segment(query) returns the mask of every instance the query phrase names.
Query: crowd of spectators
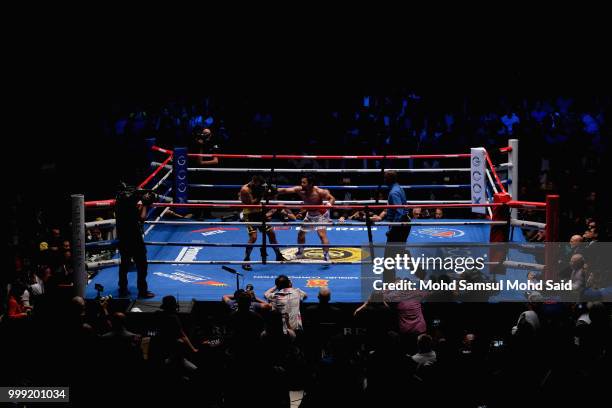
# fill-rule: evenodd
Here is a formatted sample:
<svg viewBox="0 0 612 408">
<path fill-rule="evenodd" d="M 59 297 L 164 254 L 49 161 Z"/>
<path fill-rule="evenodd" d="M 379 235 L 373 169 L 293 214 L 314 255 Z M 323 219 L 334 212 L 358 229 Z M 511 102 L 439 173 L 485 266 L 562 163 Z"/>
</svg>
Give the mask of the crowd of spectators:
<svg viewBox="0 0 612 408">
<path fill-rule="evenodd" d="M 13 316 L 0 327 L 8 343 L 2 356 L 9 369 L 3 371 L 3 383 L 26 385 L 71 385 L 71 401 L 79 406 L 89 401 L 138 403 L 198 401 L 199 406 L 242 406 L 266 401 L 267 406 L 331 407 L 341 405 L 398 404 L 407 401 L 438 405 L 447 397 L 436 390 L 443 388 L 458 406 L 503 406 L 531 401 L 536 405 L 563 401 L 567 386 L 597 390 L 610 380 L 609 368 L 612 339 L 610 312 L 602 302 L 550 303 L 533 302 L 501 305 L 432 303 L 412 298 L 389 297 L 378 291 L 361 306 L 334 304 L 331 289 L 321 286 L 316 303 L 304 305 L 305 293 L 282 274 L 276 280 L 276 286 L 266 291 L 263 299 L 258 298 L 253 287 L 223 297 L 223 310 L 211 304 L 201 313 L 182 314 L 175 296 L 165 296 L 159 310 L 144 318 L 140 312 L 127 315 L 119 303 L 104 297 L 89 301 L 45 293 L 31 313 L 22 305 L 23 316 Z M 595 398 L 595 391 L 580 398 Z"/>
</svg>

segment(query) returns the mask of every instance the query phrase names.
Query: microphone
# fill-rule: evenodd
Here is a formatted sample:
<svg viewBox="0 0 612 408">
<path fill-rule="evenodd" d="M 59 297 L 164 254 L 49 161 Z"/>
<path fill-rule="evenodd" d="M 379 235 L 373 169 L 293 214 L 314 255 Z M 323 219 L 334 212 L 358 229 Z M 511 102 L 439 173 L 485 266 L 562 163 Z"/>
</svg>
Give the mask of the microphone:
<svg viewBox="0 0 612 408">
<path fill-rule="evenodd" d="M 232 273 L 236 273 L 237 271 L 235 269 L 227 267 L 228 266 L 223 265 L 222 268 L 224 270 Z"/>
<path fill-rule="evenodd" d="M 239 277 L 241 276 L 245 276 L 242 274 L 237 272 L 235 269 L 227 267 L 228 266 L 222 265 L 222 269 L 235 275 L 236 277 L 236 287 L 238 291 L 240 288 L 239 281 Z"/>
</svg>

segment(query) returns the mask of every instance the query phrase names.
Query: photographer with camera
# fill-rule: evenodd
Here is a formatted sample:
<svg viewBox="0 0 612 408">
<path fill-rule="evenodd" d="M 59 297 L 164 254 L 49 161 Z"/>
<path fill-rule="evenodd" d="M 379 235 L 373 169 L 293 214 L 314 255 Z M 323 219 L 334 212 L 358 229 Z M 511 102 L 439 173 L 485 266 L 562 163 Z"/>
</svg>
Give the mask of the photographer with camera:
<svg viewBox="0 0 612 408">
<path fill-rule="evenodd" d="M 119 244 L 118 244 L 121 260 L 119 271 L 119 297 L 129 297 L 127 273 L 133 258 L 138 273 L 137 284 L 139 298 L 151 298 L 156 295 L 149 291 L 146 279 L 147 273 L 146 247 L 144 243 L 142 224 L 146 217 L 149 207 L 156 199 L 156 194 L 150 191 L 138 190 L 123 185 L 116 199 L 116 227 Z"/>
<path fill-rule="evenodd" d="M 298 288 L 294 288 L 291 280 L 285 275 L 279 275 L 275 280 L 275 286 L 269 289 L 264 293 L 264 297 L 270 302 L 273 310 L 280 312 L 283 316 L 285 329 L 290 329 L 294 331 L 303 330 L 302 319 L 300 312 L 300 304 L 307 298 L 307 294 L 302 290 Z"/>
<path fill-rule="evenodd" d="M 260 312 L 264 311 L 271 310 L 271 305 L 266 301 L 259 298 L 256 295 L 252 284 L 247 284 L 245 289 L 239 289 L 235 291 L 233 295 L 223 295 L 222 300 L 229 308 L 233 312 L 238 309 L 238 300 L 241 294 L 244 293 L 248 294 L 251 298 L 250 310 L 254 312 Z"/>
<path fill-rule="evenodd" d="M 243 185 L 239 193 L 239 199 L 244 204 L 261 204 L 261 200 L 275 195 L 275 188 L 267 185 L 265 179 L 259 175 L 254 175 L 248 184 Z M 253 245 L 257 240 L 257 232 L 258 228 L 263 233 L 267 234 L 270 244 L 278 244 L 277 239 L 274 231 L 272 227 L 266 224 L 265 228 L 261 226 L 248 225 L 247 228 L 249 238 L 247 247 L 245 249 L 245 256 L 244 261 L 250 261 L 250 256 L 253 249 Z M 264 214 L 261 208 L 243 208 L 244 221 L 249 222 L 260 222 L 264 221 Z M 286 261 L 278 247 L 274 247 L 277 261 Z M 252 268 L 250 264 L 243 264 L 242 268 L 251 272 Z M 265 256 L 264 251 L 262 246 L 261 251 L 262 258 Z"/>
</svg>

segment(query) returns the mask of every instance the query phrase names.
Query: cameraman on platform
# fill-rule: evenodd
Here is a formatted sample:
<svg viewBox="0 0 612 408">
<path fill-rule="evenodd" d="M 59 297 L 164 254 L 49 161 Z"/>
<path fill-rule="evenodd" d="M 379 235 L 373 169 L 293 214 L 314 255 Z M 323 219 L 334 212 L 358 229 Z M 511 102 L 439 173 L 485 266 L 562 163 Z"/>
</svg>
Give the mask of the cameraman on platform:
<svg viewBox="0 0 612 408">
<path fill-rule="evenodd" d="M 119 270 L 119 297 L 129 297 L 127 273 L 132 259 L 136 263 L 138 298 L 151 298 L 156 295 L 149 291 L 146 279 L 147 273 L 147 264 L 146 249 L 143 236 L 142 224 L 146 218 L 149 206 L 156 200 L 156 195 L 152 192 L 146 192 L 123 186 L 116 199 L 116 229 L 119 242 L 118 246 L 121 258 Z"/>
</svg>

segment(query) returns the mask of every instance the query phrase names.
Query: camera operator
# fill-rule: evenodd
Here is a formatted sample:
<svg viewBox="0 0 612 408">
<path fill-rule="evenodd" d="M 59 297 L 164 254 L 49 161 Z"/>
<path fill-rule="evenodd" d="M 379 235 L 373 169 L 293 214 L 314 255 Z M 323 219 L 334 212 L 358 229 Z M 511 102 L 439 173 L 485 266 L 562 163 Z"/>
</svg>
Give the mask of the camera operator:
<svg viewBox="0 0 612 408">
<path fill-rule="evenodd" d="M 199 125 L 193 129 L 192 136 L 192 141 L 189 147 L 189 152 L 203 155 L 211 155 L 220 153 L 220 144 L 212 130 Z M 199 156 L 195 157 L 192 157 L 191 162 L 196 167 L 210 167 L 219 165 L 219 158 L 210 156 Z M 203 208 L 193 216 L 202 220 L 213 217 L 210 209 Z M 203 191 L 198 194 L 198 198 L 203 200 L 212 199 L 212 192 Z"/>
<path fill-rule="evenodd" d="M 212 131 L 210 129 L 200 126 L 196 126 L 193 131 L 195 146 L 192 150 L 200 154 L 218 154 L 220 149 L 219 143 L 213 135 Z M 220 160 L 216 157 L 206 157 L 198 156 L 196 159 L 197 165 L 202 167 L 218 165 Z"/>
<path fill-rule="evenodd" d="M 137 274 L 138 298 L 151 298 L 155 296 L 152 292 L 148 291 L 148 287 L 146 279 L 147 273 L 147 267 L 146 248 L 144 242 L 142 227 L 142 223 L 145 219 L 149 206 L 155 201 L 156 197 L 154 193 L 150 192 L 144 192 L 137 190 L 124 187 L 118 195 L 116 201 L 116 227 L 119 244 L 118 244 L 121 260 L 119 271 L 119 297 L 126 297 L 129 295 L 127 274 L 132 258 L 136 264 Z"/>
</svg>

